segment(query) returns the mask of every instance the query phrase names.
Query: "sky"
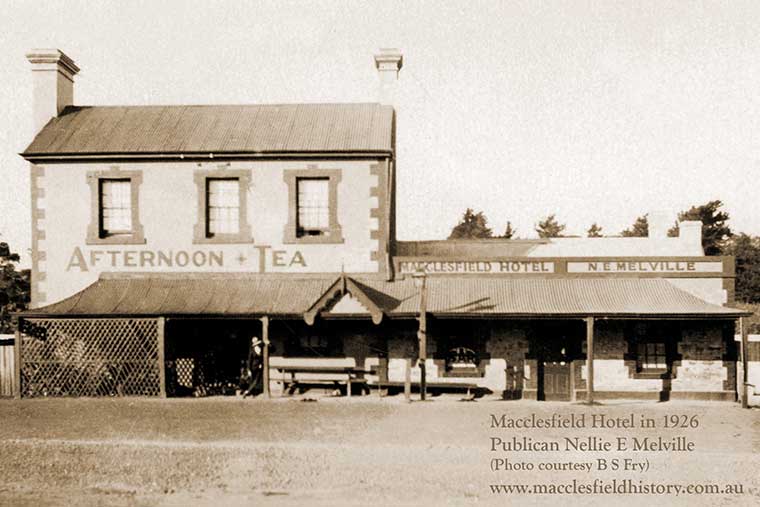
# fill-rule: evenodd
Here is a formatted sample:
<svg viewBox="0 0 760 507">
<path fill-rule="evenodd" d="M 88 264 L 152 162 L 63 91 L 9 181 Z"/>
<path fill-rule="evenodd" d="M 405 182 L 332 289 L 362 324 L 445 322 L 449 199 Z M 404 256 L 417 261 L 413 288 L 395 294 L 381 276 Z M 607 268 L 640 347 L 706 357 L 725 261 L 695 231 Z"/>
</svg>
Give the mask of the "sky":
<svg viewBox="0 0 760 507">
<path fill-rule="evenodd" d="M 398 82 L 397 231 L 399 240 L 444 239 L 468 206 L 485 213 L 495 234 L 501 234 L 509 220 L 520 237 L 535 237 L 534 224 L 551 213 L 567 225 L 566 234 L 581 235 L 596 221 L 607 235 L 616 235 L 648 211 L 677 212 L 718 198 L 725 203 L 733 230 L 760 236 L 760 200 L 756 183 L 760 165 L 760 2 L 628 1 L 377 2 L 59 1 L 35 2 L 5 0 L 0 29 L 0 235 L 27 263 L 30 244 L 29 165 L 18 155 L 32 140 L 31 70 L 24 54 L 31 48 L 60 48 L 82 69 L 75 82 L 75 105 L 214 104 L 376 102 L 379 81 L 372 56 L 381 47 L 399 47 L 405 58 Z"/>
</svg>

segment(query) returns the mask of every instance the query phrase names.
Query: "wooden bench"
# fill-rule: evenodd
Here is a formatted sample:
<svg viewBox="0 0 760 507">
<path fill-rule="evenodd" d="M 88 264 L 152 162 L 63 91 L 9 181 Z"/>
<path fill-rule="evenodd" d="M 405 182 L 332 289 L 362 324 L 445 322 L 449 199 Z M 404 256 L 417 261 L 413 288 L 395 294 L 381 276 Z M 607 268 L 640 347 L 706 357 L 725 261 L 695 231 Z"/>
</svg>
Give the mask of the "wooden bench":
<svg viewBox="0 0 760 507">
<path fill-rule="evenodd" d="M 345 383 L 347 396 L 351 398 L 352 392 L 352 385 L 358 383 L 363 385 L 362 392 L 366 385 L 366 379 L 359 377 L 360 374 L 369 373 L 366 370 L 350 366 L 304 365 L 282 365 L 275 368 L 283 374 L 283 390 L 291 394 L 301 385 L 328 383 L 333 383 L 337 385 L 341 383 Z"/>
</svg>

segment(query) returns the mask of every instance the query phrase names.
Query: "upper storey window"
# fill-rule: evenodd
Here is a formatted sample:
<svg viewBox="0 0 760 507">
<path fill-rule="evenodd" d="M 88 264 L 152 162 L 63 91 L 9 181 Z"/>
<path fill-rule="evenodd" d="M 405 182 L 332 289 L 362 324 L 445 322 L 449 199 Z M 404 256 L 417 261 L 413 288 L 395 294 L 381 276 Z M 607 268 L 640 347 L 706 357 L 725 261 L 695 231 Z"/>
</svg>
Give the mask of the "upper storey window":
<svg viewBox="0 0 760 507">
<path fill-rule="evenodd" d="M 139 190 L 143 174 L 139 171 L 122 171 L 116 168 L 106 171 L 91 172 L 87 174 L 87 179 L 91 189 L 91 218 L 87 236 L 87 244 L 140 244 L 145 243 L 143 228 L 140 222 L 139 213 Z"/>
<path fill-rule="evenodd" d="M 197 221 L 194 230 L 194 243 L 248 243 L 253 241 L 251 230 L 247 220 L 247 206 L 248 190 L 251 178 L 251 170 L 235 170 L 223 168 L 211 170 L 200 170 L 195 172 L 194 177 L 198 194 Z"/>
<path fill-rule="evenodd" d="M 131 183 L 129 179 L 100 179 L 100 227 L 99 234 L 100 238 L 104 238 L 115 235 L 132 233 L 132 216 Z"/>
<path fill-rule="evenodd" d="M 284 236 L 284 243 L 342 243 L 343 239 L 341 226 L 338 221 L 338 185 L 341 180 L 341 171 L 337 169 L 319 169 L 311 165 L 308 169 L 284 171 L 284 180 L 288 187 L 288 222 L 285 227 Z"/>
<path fill-rule="evenodd" d="M 238 178 L 208 178 L 207 183 L 207 237 L 211 238 L 218 234 L 238 234 L 240 229 L 240 186 Z"/>
<path fill-rule="evenodd" d="M 329 232 L 329 178 L 297 178 L 297 219 L 296 236 L 300 238 L 306 236 L 322 236 Z"/>
</svg>

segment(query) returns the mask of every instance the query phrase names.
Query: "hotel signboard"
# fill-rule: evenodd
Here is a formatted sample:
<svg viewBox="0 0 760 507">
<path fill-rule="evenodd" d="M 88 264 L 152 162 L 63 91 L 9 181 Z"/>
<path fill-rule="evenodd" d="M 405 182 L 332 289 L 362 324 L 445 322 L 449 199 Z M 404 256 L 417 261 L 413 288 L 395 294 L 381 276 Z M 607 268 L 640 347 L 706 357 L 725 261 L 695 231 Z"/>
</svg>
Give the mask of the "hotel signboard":
<svg viewBox="0 0 760 507">
<path fill-rule="evenodd" d="M 722 273 L 724 264 L 719 260 L 711 261 L 677 260 L 657 260 L 653 259 L 629 260 L 607 259 L 603 260 L 569 261 L 567 265 L 567 273 Z"/>
<path fill-rule="evenodd" d="M 403 260 L 398 263 L 398 273 L 403 274 L 411 274 L 423 269 L 427 274 L 549 274 L 555 272 L 555 261 L 537 260 L 438 260 Z"/>
<path fill-rule="evenodd" d="M 489 275 L 563 275 L 572 274 L 637 276 L 656 275 L 690 276 L 721 275 L 724 270 L 723 259 L 718 257 L 712 259 L 696 257 L 665 258 L 661 257 L 641 258 L 528 258 L 480 259 L 405 257 L 396 259 L 396 272 L 401 275 L 412 274 L 421 270 L 431 275 L 464 274 Z"/>
</svg>

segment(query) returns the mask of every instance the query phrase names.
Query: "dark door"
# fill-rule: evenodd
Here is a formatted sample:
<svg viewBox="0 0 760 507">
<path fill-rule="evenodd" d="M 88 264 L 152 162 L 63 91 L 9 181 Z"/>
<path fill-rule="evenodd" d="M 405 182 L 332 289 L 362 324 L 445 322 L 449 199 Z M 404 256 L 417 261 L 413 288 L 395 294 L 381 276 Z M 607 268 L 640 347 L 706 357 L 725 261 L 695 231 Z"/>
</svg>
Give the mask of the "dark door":
<svg viewBox="0 0 760 507">
<path fill-rule="evenodd" d="M 579 357 L 581 340 L 578 335 L 582 329 L 576 329 L 573 322 L 553 324 L 548 323 L 538 327 L 534 343 L 535 356 L 537 361 L 538 400 L 551 401 L 570 401 L 572 388 L 572 361 Z"/>
<path fill-rule="evenodd" d="M 570 379 L 571 369 L 569 362 L 559 361 L 550 361 L 543 364 L 543 396 L 540 398 L 546 401 L 570 401 L 571 397 L 571 383 Z"/>
<path fill-rule="evenodd" d="M 567 327 L 547 327 L 542 334 L 536 350 L 536 358 L 538 365 L 538 399 L 549 401 L 571 401 L 572 384 L 571 379 L 573 358 L 577 357 L 580 352 L 580 340 L 573 336 L 574 329 L 568 325 Z"/>
</svg>

